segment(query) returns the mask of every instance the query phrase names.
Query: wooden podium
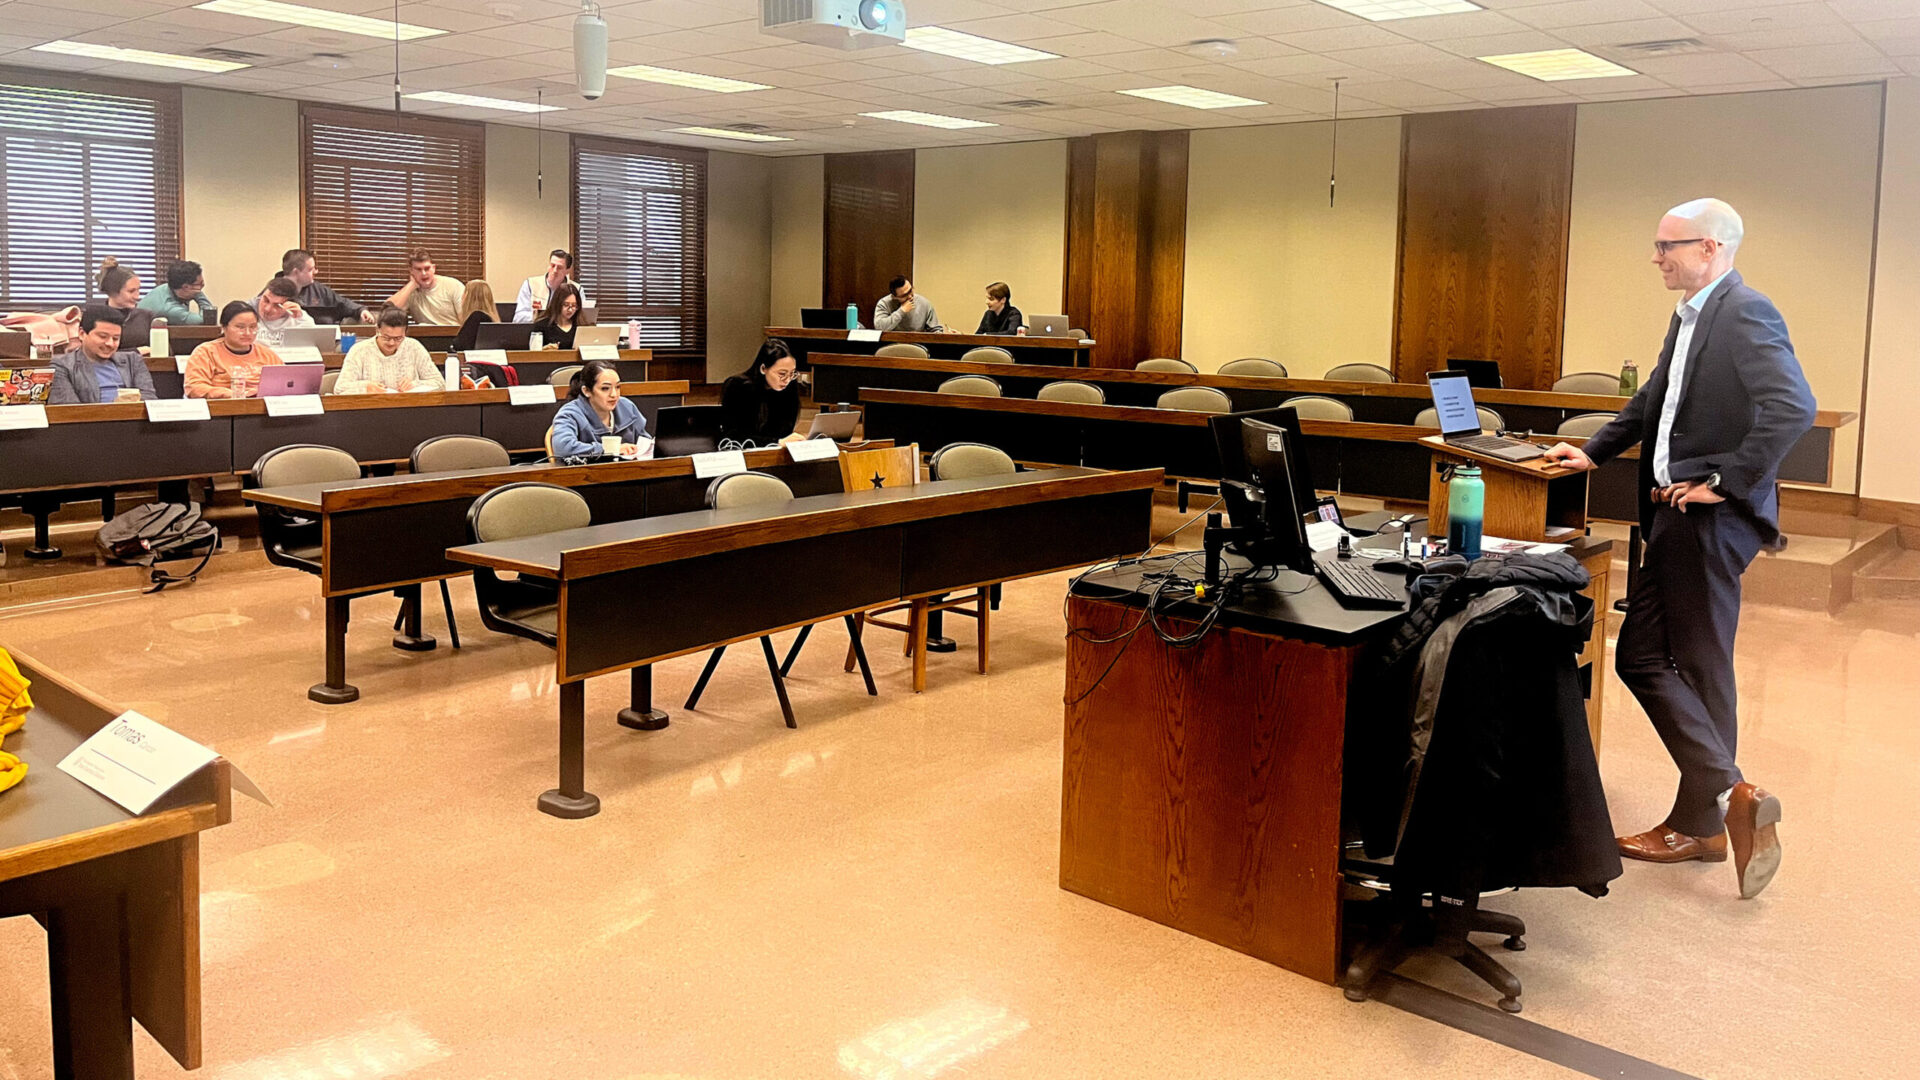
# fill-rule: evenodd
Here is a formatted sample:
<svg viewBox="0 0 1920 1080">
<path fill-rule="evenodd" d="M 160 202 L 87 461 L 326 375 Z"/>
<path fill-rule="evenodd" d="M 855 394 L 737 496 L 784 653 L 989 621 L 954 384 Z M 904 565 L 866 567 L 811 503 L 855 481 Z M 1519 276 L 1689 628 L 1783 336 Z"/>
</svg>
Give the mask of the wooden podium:
<svg viewBox="0 0 1920 1080">
<path fill-rule="evenodd" d="M 1484 491 L 1483 535 L 1530 542 L 1570 543 L 1587 540 L 1587 503 L 1590 472 L 1566 468 L 1541 458 L 1516 463 L 1455 446 L 1434 435 L 1419 440 L 1432 451 L 1433 468 L 1429 480 L 1429 534 L 1445 536 L 1447 532 L 1449 492 L 1441 466 L 1471 464 L 1481 467 Z M 1590 733 L 1597 754 L 1600 746 L 1602 694 L 1606 679 L 1605 652 L 1613 542 L 1588 540 L 1572 549 L 1592 579 L 1583 593 L 1595 602 L 1594 627 L 1579 663 L 1591 664 L 1587 706 Z"/>
</svg>

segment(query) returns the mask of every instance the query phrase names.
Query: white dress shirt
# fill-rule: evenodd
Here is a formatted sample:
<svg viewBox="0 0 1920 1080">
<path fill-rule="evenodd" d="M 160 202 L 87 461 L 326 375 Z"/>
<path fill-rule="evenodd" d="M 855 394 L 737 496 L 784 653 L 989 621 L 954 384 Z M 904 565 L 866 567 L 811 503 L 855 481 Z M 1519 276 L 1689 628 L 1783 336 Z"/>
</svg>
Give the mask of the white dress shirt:
<svg viewBox="0 0 1920 1080">
<path fill-rule="evenodd" d="M 1680 404 L 1688 356 L 1700 313 L 1709 297 L 1725 278 L 1724 274 L 1716 278 L 1691 298 L 1678 303 L 1676 310 L 1680 323 L 1669 365 L 1667 388 L 1658 424 L 1653 456 L 1653 470 L 1656 481 L 1664 487 L 1673 483 L 1670 471 L 1670 450 L 1671 434 Z"/>
</svg>

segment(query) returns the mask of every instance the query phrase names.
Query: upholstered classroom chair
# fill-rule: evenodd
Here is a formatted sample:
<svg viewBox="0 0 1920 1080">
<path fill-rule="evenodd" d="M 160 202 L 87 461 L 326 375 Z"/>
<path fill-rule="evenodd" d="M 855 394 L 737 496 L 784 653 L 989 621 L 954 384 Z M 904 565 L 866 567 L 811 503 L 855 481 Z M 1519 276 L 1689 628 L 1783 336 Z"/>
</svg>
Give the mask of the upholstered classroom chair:
<svg viewBox="0 0 1920 1080">
<path fill-rule="evenodd" d="M 1196 374 L 1198 369 L 1192 364 L 1184 360 L 1172 358 L 1149 358 L 1136 364 L 1135 370 L 1140 371 Z"/>
<path fill-rule="evenodd" d="M 1335 366 L 1327 371 L 1323 378 L 1330 381 L 1383 382 L 1394 382 L 1394 376 L 1390 370 L 1380 365 L 1369 363 L 1349 363 Z"/>
<path fill-rule="evenodd" d="M 930 357 L 928 350 L 919 344 L 907 343 L 892 343 L 881 346 L 874 355 L 888 357 L 926 359 Z"/>
<path fill-rule="evenodd" d="M 571 489 L 551 484 L 528 482 L 504 485 L 478 497 L 470 507 L 467 518 L 469 537 L 475 542 L 491 542 L 585 527 L 591 523 L 591 511 L 584 497 Z M 555 647 L 557 640 L 559 590 L 556 582 L 521 574 L 510 580 L 490 568 L 476 567 L 473 574 L 482 622 L 491 630 Z"/>
<path fill-rule="evenodd" d="M 1504 418 L 1495 410 L 1482 406 L 1475 406 L 1481 428 L 1486 431 L 1497 432 L 1505 429 Z M 1438 411 L 1431 406 L 1418 411 L 1413 421 L 1413 426 L 1439 428 Z"/>
<path fill-rule="evenodd" d="M 1217 374 L 1230 376 L 1286 378 L 1289 374 L 1283 365 L 1268 359 L 1250 357 L 1230 361 L 1219 368 Z"/>
<path fill-rule="evenodd" d="M 791 502 L 795 497 L 790 487 L 779 478 L 766 473 L 751 471 L 720 476 L 709 485 L 705 498 L 709 509 L 718 510 Z M 794 729 L 797 725 L 785 685 L 785 677 L 804 645 L 813 623 L 802 627 L 784 663 L 777 659 L 770 635 L 760 635 L 759 639 L 786 726 Z M 843 616 L 850 635 L 850 655 L 857 661 L 870 696 L 878 696 L 859 636 L 859 627 L 854 616 Z M 724 644 L 714 648 L 684 707 L 694 710 L 728 646 Z"/>
<path fill-rule="evenodd" d="M 1619 396 L 1619 379 L 1614 375 L 1601 372 L 1581 372 L 1562 376 L 1553 383 L 1551 391 L 1561 393 Z"/>
<path fill-rule="evenodd" d="M 962 361 L 971 362 L 1013 364 L 1015 360 L 1011 353 L 1002 348 L 990 346 L 972 348 L 961 356 Z"/>
<path fill-rule="evenodd" d="M 574 375 L 583 370 L 584 365 L 565 365 L 554 370 L 548 377 L 548 384 L 554 386 L 568 386 Z"/>
<path fill-rule="evenodd" d="M 1301 395 L 1281 401 L 1281 407 L 1294 408 L 1300 419 L 1351 421 L 1354 416 L 1351 407 L 1338 399 L 1321 395 Z"/>
<path fill-rule="evenodd" d="M 1035 396 L 1039 400 L 1087 404 L 1106 404 L 1105 392 L 1097 385 L 1074 380 L 1060 380 L 1043 385 Z"/>
<path fill-rule="evenodd" d="M 497 468 L 511 466 L 511 458 L 507 450 L 497 441 L 478 435 L 455 434 L 431 437 L 417 445 L 409 456 L 409 472 L 415 474 L 472 469 Z M 457 649 L 460 645 L 456 619 L 452 611 L 448 581 L 443 577 L 439 583 L 452 646 Z M 396 619 L 395 630 L 399 630 L 404 617 L 404 610 Z"/>
<path fill-rule="evenodd" d="M 1590 437 L 1615 418 L 1617 414 L 1610 412 L 1594 412 L 1572 416 L 1561 423 L 1556 430 L 1557 435 L 1567 437 Z"/>
<path fill-rule="evenodd" d="M 320 384 L 320 393 L 324 395 L 335 393 L 337 384 L 341 373 L 338 369 L 325 372 L 322 376 Z"/>
<path fill-rule="evenodd" d="M 937 391 L 942 393 L 989 397 L 1002 397 L 1002 389 L 1000 383 L 996 380 L 985 376 L 965 375 L 948 379 L 939 384 Z"/>
<path fill-rule="evenodd" d="M 1227 413 L 1233 411 L 1232 401 L 1226 393 L 1214 387 L 1190 386 L 1167 391 L 1156 399 L 1155 408 L 1214 413 Z"/>
</svg>

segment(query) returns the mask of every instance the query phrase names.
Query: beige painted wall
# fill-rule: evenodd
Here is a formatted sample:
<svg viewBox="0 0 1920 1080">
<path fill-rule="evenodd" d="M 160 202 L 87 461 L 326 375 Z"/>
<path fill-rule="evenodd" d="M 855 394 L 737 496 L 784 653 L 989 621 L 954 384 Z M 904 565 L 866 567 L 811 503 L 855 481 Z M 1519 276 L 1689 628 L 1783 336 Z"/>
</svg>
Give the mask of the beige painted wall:
<svg viewBox="0 0 1920 1080">
<path fill-rule="evenodd" d="M 1338 199 L 1327 206 L 1331 124 L 1319 123 L 1194 131 L 1190 148 L 1182 357 L 1207 372 L 1236 357 L 1261 356 L 1280 362 L 1296 377 L 1315 378 L 1336 364 L 1359 361 L 1389 364 L 1397 253 L 1400 123 L 1396 117 L 1341 122 L 1339 134 Z"/>
<path fill-rule="evenodd" d="M 298 103 L 291 100 L 188 87 L 183 90 L 183 195 L 186 257 L 202 264 L 207 295 L 219 305 L 235 299 L 251 299 L 279 269 L 283 252 L 300 244 L 298 133 Z M 231 134 L 248 132 L 246 161 L 240 166 L 232 160 Z"/>
<path fill-rule="evenodd" d="M 1650 236 L 1665 209 L 1707 194 L 1726 199 L 1742 213 L 1748 231 L 1737 264 L 1745 279 L 1780 307 L 1821 409 L 1857 410 L 1860 404 L 1877 180 L 1881 91 L 1876 85 L 1580 106 L 1576 138 L 1564 371 L 1617 370 L 1626 357 L 1635 357 L 1644 371 L 1652 366 L 1677 297 L 1663 290 L 1650 261 Z M 1833 490 L 1853 492 L 1858 426 L 1837 432 Z M 1699 152 L 1675 152 L 1691 142 Z"/>
<path fill-rule="evenodd" d="M 965 333 L 976 329 L 985 305 L 984 288 L 1001 280 L 1012 289 L 1012 302 L 1025 313 L 1061 313 L 1065 267 L 1067 142 L 1048 141 L 920 150 L 915 157 L 915 229 L 912 273 L 916 290 L 933 300 L 945 324 Z"/>
<path fill-rule="evenodd" d="M 546 269 L 551 249 L 571 249 L 571 193 L 569 137 L 564 133 L 538 133 L 534 129 L 488 124 L 486 128 L 485 274 L 498 302 L 513 303 L 523 280 Z M 536 186 L 536 171 L 544 175 L 544 182 Z"/>
<path fill-rule="evenodd" d="M 769 309 L 772 271 L 772 159 L 714 151 L 709 154 L 707 377 L 715 383 L 744 368 L 753 358 L 765 337 L 763 316 Z"/>
<path fill-rule="evenodd" d="M 1920 503 L 1920 467 L 1914 452 L 1914 432 L 1920 429 L 1920 78 L 1902 78 L 1887 83 L 1884 158 L 1867 387 L 1862 430 L 1862 464 L 1859 493 L 1865 498 Z"/>
<path fill-rule="evenodd" d="M 771 219 L 771 278 L 767 325 L 798 325 L 800 307 L 819 307 L 823 283 L 824 241 L 824 157 L 818 156 L 774 159 L 771 164 L 770 185 Z"/>
</svg>

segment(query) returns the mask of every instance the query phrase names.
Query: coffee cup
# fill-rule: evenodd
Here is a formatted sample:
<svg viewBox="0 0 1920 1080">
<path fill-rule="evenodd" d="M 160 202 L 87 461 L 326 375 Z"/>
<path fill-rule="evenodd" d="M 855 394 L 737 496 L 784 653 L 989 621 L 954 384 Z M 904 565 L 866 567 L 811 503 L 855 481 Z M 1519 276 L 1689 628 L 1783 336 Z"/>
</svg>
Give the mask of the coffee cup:
<svg viewBox="0 0 1920 1080">
<path fill-rule="evenodd" d="M 619 435 L 607 435 L 600 438 L 603 455 L 611 457 L 618 457 L 621 451 L 622 441 Z"/>
</svg>

